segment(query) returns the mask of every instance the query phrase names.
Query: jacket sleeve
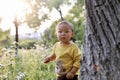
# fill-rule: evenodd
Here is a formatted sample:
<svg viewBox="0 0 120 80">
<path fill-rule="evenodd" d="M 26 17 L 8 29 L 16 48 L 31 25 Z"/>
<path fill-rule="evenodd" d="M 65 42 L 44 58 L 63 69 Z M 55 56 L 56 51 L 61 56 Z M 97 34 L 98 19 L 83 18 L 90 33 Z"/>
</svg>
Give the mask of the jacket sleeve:
<svg viewBox="0 0 120 80">
<path fill-rule="evenodd" d="M 80 68 L 80 61 L 82 57 L 82 54 L 79 48 L 76 46 L 74 50 L 74 52 L 73 57 L 74 55 L 73 60 L 73 66 L 77 68 Z"/>
</svg>

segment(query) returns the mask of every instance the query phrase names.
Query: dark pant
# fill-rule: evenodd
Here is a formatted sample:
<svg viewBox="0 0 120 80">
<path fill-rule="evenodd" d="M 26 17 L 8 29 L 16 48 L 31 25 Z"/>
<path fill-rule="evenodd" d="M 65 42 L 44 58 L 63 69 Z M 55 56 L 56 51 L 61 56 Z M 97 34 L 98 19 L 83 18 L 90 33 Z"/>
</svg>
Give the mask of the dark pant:
<svg viewBox="0 0 120 80">
<path fill-rule="evenodd" d="M 67 79 L 66 76 L 67 75 L 64 75 L 57 78 L 57 80 L 59 80 L 78 80 L 78 75 L 76 75 L 72 78 L 74 79 Z"/>
</svg>

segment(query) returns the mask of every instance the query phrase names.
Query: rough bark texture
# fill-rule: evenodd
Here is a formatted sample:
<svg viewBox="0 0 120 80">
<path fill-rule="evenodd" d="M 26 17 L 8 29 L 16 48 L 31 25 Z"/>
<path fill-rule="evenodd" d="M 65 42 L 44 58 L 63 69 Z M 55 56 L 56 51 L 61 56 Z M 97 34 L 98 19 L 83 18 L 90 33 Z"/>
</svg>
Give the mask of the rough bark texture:
<svg viewBox="0 0 120 80">
<path fill-rule="evenodd" d="M 87 14 L 86 20 L 86 24 L 84 46 L 83 58 L 81 66 L 81 74 L 80 79 L 83 80 L 120 80 L 120 43 L 120 0 L 87 0 L 85 1 L 86 7 L 86 16 Z"/>
</svg>

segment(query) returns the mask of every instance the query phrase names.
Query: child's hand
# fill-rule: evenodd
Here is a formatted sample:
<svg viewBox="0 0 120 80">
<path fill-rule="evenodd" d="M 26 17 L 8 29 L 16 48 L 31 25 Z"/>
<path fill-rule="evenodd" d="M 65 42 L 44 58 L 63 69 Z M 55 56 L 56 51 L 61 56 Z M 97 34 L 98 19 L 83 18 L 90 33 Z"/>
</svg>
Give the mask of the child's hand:
<svg viewBox="0 0 120 80">
<path fill-rule="evenodd" d="M 75 74 L 71 73 L 73 72 L 68 72 L 66 76 L 68 80 L 69 79 L 72 79 L 73 78 Z"/>
<path fill-rule="evenodd" d="M 50 58 L 48 56 L 44 61 L 44 63 L 46 63 L 50 62 Z"/>
<path fill-rule="evenodd" d="M 55 59 L 56 58 L 55 54 L 53 54 L 51 55 L 46 58 L 45 57 L 44 63 L 47 63 Z"/>
</svg>

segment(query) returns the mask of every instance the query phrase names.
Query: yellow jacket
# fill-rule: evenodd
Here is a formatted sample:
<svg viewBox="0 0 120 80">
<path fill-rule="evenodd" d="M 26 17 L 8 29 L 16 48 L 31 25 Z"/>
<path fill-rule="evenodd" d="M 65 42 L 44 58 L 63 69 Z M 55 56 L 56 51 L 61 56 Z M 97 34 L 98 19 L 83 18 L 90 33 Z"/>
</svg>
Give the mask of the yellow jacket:
<svg viewBox="0 0 120 80">
<path fill-rule="evenodd" d="M 55 54 L 56 58 L 56 70 L 55 70 L 58 75 L 62 75 L 65 74 L 70 71 L 73 66 L 79 69 L 80 68 L 80 64 L 81 56 L 82 56 L 80 51 L 78 47 L 75 43 L 71 42 L 71 44 L 63 46 L 63 44 L 62 46 L 60 42 L 58 42 L 54 45 L 53 49 L 52 54 Z M 78 73 L 77 71 L 76 75 Z"/>
</svg>

